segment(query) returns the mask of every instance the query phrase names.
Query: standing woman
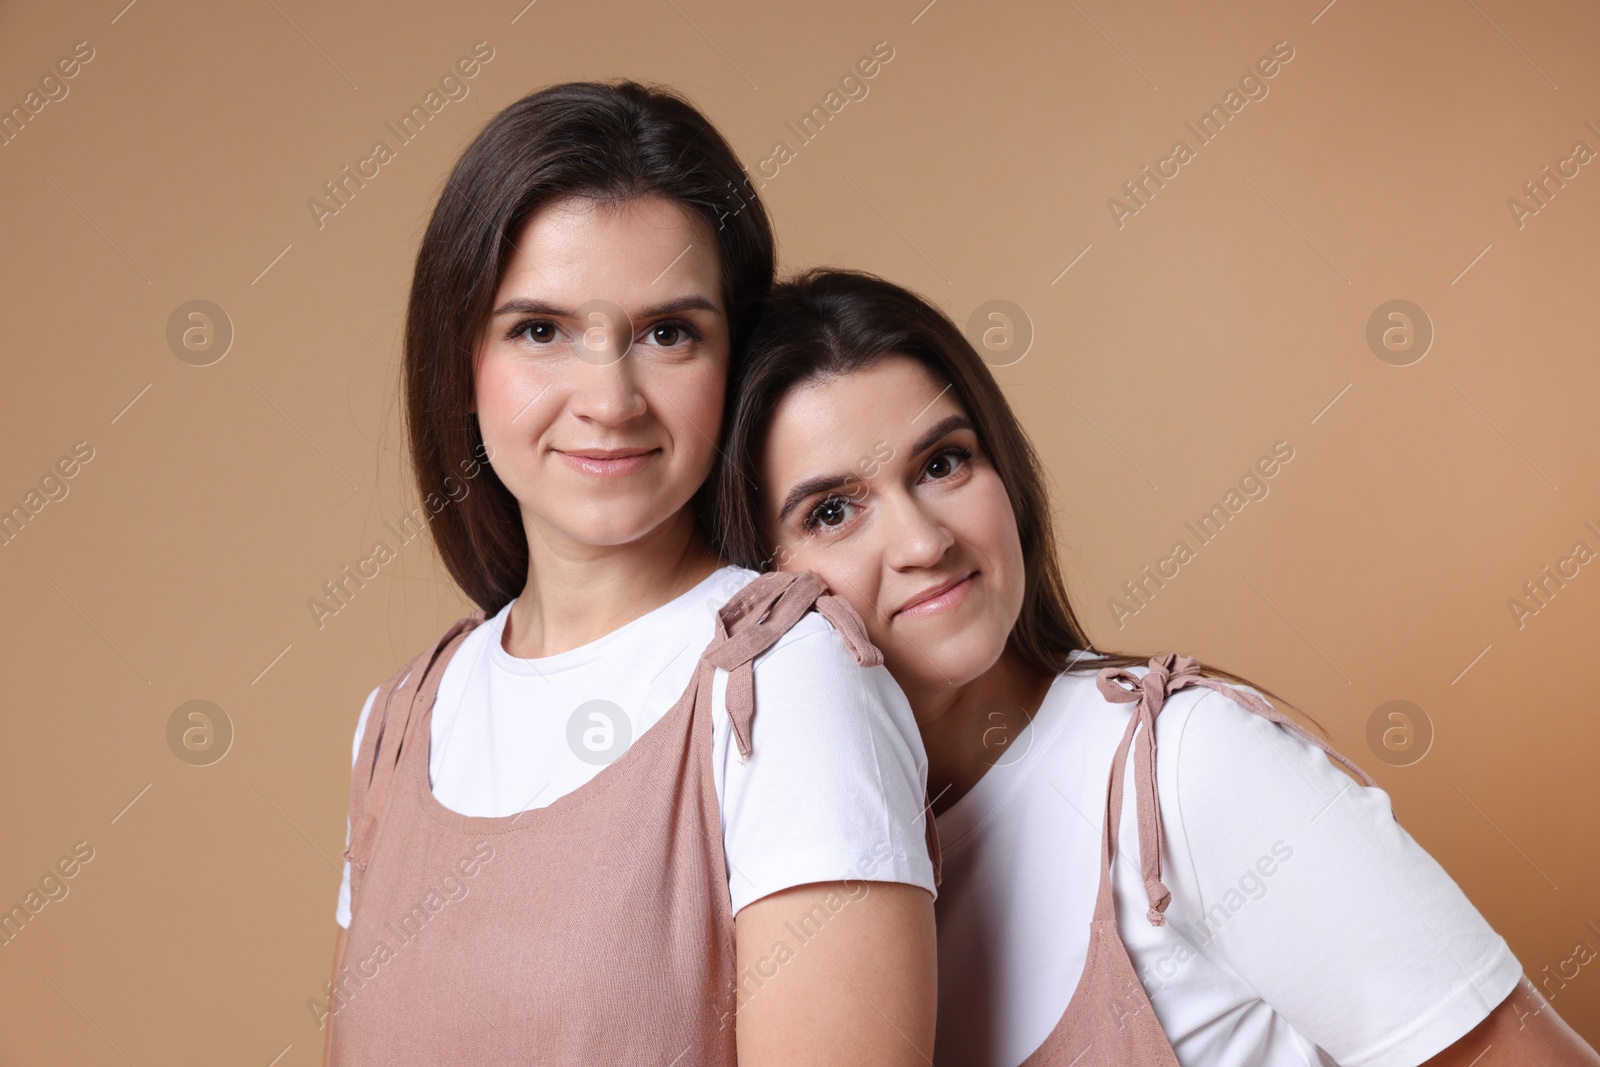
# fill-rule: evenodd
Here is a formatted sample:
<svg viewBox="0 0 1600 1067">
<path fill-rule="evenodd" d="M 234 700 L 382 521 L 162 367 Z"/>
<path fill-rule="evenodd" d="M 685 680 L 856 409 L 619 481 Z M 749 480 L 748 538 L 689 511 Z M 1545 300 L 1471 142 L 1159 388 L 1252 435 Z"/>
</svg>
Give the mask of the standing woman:
<svg viewBox="0 0 1600 1067">
<path fill-rule="evenodd" d="M 331 1007 L 330 1057 L 334 1064 L 624 1064 L 919 1063 L 933 1032 L 935 982 L 932 835 L 924 820 L 925 762 L 911 711 L 849 609 L 810 575 L 764 575 L 723 565 L 704 533 L 700 491 L 714 465 L 727 380 L 775 269 L 771 227 L 728 145 L 700 113 L 675 95 L 633 84 L 566 83 L 533 94 L 500 112 L 465 151 L 446 183 L 419 250 L 406 320 L 404 382 L 410 455 L 423 499 L 450 498 L 428 521 L 448 571 L 478 607 L 369 696 L 357 729 Z"/>
<path fill-rule="evenodd" d="M 775 288 L 739 373 L 719 489 L 719 531 L 734 562 L 814 571 L 856 609 L 911 703 L 925 744 L 944 866 L 940 896 L 937 1067 L 1233 1067 L 1462 1065 L 1600 1065 L 1598 1058 L 1522 977 L 1518 962 L 1446 873 L 1395 821 L 1387 795 L 1358 769 L 1281 715 L 1241 678 L 1182 657 L 1096 654 L 1064 595 L 1041 466 L 997 384 L 953 322 L 914 294 L 867 274 L 818 270 Z"/>
</svg>

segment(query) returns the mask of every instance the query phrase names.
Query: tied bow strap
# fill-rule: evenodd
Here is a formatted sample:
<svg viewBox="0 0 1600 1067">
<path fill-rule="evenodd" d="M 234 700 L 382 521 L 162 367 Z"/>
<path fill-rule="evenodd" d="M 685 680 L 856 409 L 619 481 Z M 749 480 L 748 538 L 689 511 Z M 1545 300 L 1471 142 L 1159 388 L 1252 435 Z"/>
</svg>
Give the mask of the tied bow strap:
<svg viewBox="0 0 1600 1067">
<path fill-rule="evenodd" d="M 881 651 L 872 643 L 860 616 L 847 602 L 835 595 L 829 594 L 818 597 L 814 606 L 834 627 L 841 635 L 849 652 L 859 665 L 869 667 L 882 665 L 884 661 Z"/>
<path fill-rule="evenodd" d="M 1149 903 L 1147 918 L 1152 925 L 1165 925 L 1164 911 L 1170 903 L 1171 894 L 1160 878 L 1159 842 L 1161 837 L 1161 817 L 1156 795 L 1154 726 L 1168 693 L 1181 688 L 1198 674 L 1196 660 L 1170 653 L 1150 659 L 1147 672 L 1142 678 L 1125 668 L 1105 668 L 1097 674 L 1097 686 L 1106 699 L 1114 703 L 1139 702 L 1127 729 L 1134 739 L 1135 781 L 1141 872 Z"/>
<path fill-rule="evenodd" d="M 814 572 L 770 572 L 744 588 L 724 605 L 717 615 L 715 635 L 705 654 L 705 663 L 728 672 L 725 704 L 741 760 L 747 760 L 752 752 L 750 730 L 755 708 L 752 660 L 772 646 L 813 606 L 838 630 L 853 658 L 863 666 L 877 666 L 883 662 L 881 652 L 872 644 L 858 614 L 844 600 L 826 593 L 826 585 Z"/>
<path fill-rule="evenodd" d="M 1159 851 L 1162 828 L 1156 781 L 1155 721 L 1170 694 L 1192 686 L 1211 688 L 1316 746 L 1368 786 L 1377 786 L 1376 781 L 1357 765 L 1287 717 L 1258 695 L 1235 687 L 1219 679 L 1200 676 L 1198 660 L 1172 652 L 1150 658 L 1147 671 L 1142 677 L 1125 668 L 1106 668 L 1097 673 L 1097 685 L 1104 698 L 1115 703 L 1139 702 L 1124 740 L 1131 735 L 1134 746 L 1136 803 L 1141 872 L 1149 902 L 1147 917 L 1152 925 L 1165 925 L 1164 913 L 1172 897 L 1162 880 Z"/>
</svg>

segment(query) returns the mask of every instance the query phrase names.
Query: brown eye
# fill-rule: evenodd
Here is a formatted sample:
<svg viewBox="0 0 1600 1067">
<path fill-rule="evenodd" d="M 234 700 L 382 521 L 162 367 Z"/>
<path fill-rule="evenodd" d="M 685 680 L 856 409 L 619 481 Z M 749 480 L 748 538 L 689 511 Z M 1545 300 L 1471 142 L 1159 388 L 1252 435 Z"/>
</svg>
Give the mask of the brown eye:
<svg viewBox="0 0 1600 1067">
<path fill-rule="evenodd" d="M 820 504 L 813 514 L 821 525 L 836 526 L 844 520 L 844 501 L 836 499 L 831 499 Z"/>
<path fill-rule="evenodd" d="M 556 327 L 554 323 L 548 320 L 531 320 L 519 325 L 513 332 L 512 337 L 525 336 L 530 340 L 538 344 L 548 344 L 554 341 L 556 337 Z"/>
<path fill-rule="evenodd" d="M 664 348 L 676 347 L 701 339 L 700 333 L 685 320 L 669 320 L 657 324 L 650 329 L 649 334 L 651 340 L 654 344 Z"/>
<path fill-rule="evenodd" d="M 926 476 L 933 480 L 941 480 L 949 477 L 957 471 L 972 455 L 971 451 L 963 447 L 950 447 L 939 453 L 932 458 L 924 469 Z"/>
<path fill-rule="evenodd" d="M 819 527 L 838 528 L 849 518 L 849 508 L 853 506 L 851 501 L 836 495 L 822 500 L 807 513 L 801 525 L 808 532 L 815 532 Z"/>
</svg>

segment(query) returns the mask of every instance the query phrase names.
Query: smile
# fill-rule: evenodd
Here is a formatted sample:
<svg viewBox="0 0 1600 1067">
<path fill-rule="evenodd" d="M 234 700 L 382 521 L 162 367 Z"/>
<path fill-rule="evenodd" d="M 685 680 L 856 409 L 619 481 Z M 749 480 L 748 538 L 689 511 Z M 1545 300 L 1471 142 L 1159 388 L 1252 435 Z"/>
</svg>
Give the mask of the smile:
<svg viewBox="0 0 1600 1067">
<path fill-rule="evenodd" d="M 973 571 L 935 586 L 919 594 L 900 607 L 891 617 L 907 616 L 914 618 L 925 618 L 953 610 L 965 600 L 971 591 L 977 572 Z"/>
<path fill-rule="evenodd" d="M 658 453 L 659 449 L 626 449 L 608 450 L 592 449 L 594 450 L 555 451 L 570 468 L 583 474 L 598 477 L 623 477 L 640 472 Z"/>
</svg>

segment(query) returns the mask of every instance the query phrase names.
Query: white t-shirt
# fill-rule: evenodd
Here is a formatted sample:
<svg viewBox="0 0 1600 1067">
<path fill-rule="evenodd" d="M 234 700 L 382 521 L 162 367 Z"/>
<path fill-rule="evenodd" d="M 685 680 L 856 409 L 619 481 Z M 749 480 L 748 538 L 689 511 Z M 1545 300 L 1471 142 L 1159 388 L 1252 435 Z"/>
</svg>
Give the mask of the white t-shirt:
<svg viewBox="0 0 1600 1067">
<path fill-rule="evenodd" d="M 1511 992 L 1522 974 L 1519 962 L 1446 873 L 1394 820 L 1388 794 L 1353 781 L 1310 744 L 1206 687 L 1169 695 L 1157 720 L 1157 782 L 1163 826 L 1162 879 L 1172 894 L 1166 926 L 1151 926 L 1139 865 L 1132 758 L 1128 759 L 1114 880 L 1120 934 L 1179 1062 L 1187 1067 L 1303 1067 L 1307 1064 L 1414 1067 L 1463 1036 Z M 1037 1048 L 1058 1022 L 1082 973 L 1099 876 L 1101 830 L 1112 757 L 1136 705 L 1105 701 L 1091 673 L 1058 676 L 1039 711 L 999 763 L 938 819 L 944 878 L 937 904 L 940 991 L 936 1061 L 942 1067 L 1015 1067 Z"/>
<path fill-rule="evenodd" d="M 734 914 L 754 900 L 795 885 L 851 879 L 904 882 L 935 892 L 924 827 L 926 757 L 909 704 L 885 668 L 858 666 L 838 632 L 818 612 L 810 612 L 753 663 L 756 712 L 751 729 L 752 755 L 742 763 L 724 704 L 728 672 L 715 670 L 712 708 L 712 760 Z M 467 635 L 445 669 L 432 713 L 429 770 L 433 793 L 445 807 L 470 816 L 496 817 L 545 806 L 585 784 L 665 714 L 683 693 L 714 630 L 715 612 L 757 573 L 725 566 L 684 594 L 589 644 L 556 655 L 532 659 L 513 656 L 500 643 L 510 603 Z M 350 925 L 348 860 L 335 915 L 340 926 Z M 376 690 L 362 709 L 351 753 L 354 762 Z"/>
</svg>

